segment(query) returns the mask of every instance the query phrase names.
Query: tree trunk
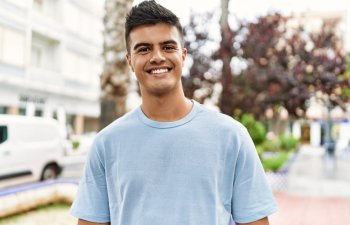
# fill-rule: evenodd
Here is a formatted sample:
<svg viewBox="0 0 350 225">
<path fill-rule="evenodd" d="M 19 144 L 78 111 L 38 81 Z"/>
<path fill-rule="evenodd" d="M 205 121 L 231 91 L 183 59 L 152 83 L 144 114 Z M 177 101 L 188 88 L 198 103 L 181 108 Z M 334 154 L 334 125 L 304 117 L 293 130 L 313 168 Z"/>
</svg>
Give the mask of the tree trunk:
<svg viewBox="0 0 350 225">
<path fill-rule="evenodd" d="M 219 107 L 223 113 L 232 116 L 234 108 L 233 105 L 233 78 L 230 63 L 233 56 L 233 38 L 234 34 L 230 27 L 228 22 L 229 10 L 229 0 L 221 0 L 221 10 L 222 12 L 220 20 L 221 34 L 222 38 L 220 44 L 219 56 L 223 63 L 223 65 L 221 77 L 222 91 L 219 102 Z"/>
<path fill-rule="evenodd" d="M 132 4 L 132 0 L 106 0 L 105 5 L 104 30 L 104 39 L 103 54 L 104 64 L 103 71 L 101 75 L 101 87 L 100 106 L 101 110 L 100 121 L 100 129 L 102 129 L 114 120 L 126 113 L 126 99 L 130 82 L 130 78 L 128 66 L 125 57 L 126 50 L 124 36 L 124 25 L 126 14 L 131 8 Z"/>
</svg>

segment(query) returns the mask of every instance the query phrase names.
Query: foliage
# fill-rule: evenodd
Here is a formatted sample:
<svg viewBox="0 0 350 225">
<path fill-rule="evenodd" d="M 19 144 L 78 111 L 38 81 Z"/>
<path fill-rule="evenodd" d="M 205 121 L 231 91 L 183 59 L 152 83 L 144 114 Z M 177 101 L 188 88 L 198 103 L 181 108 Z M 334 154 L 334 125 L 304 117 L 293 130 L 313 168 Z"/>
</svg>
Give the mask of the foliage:
<svg viewBox="0 0 350 225">
<path fill-rule="evenodd" d="M 295 138 L 290 134 L 288 135 L 280 135 L 272 139 L 267 139 L 262 143 L 256 146 L 257 151 L 263 165 L 265 171 L 271 171 L 276 172 L 287 162 L 293 151 L 295 151 L 299 143 L 299 140 Z"/>
<path fill-rule="evenodd" d="M 208 55 L 204 52 L 208 50 L 208 46 L 212 41 L 210 40 L 206 25 L 209 24 L 212 18 L 212 14 L 206 13 L 207 14 L 196 15 L 192 14 L 190 18 L 189 24 L 184 28 L 184 35 L 185 47 L 187 50 L 188 56 L 192 62 L 189 70 L 189 74 L 185 74 L 182 78 L 182 82 L 184 89 L 185 94 L 188 98 L 197 100 L 198 102 L 203 103 L 205 99 L 211 97 L 213 90 L 213 85 L 219 81 L 218 77 L 218 73 L 213 65 L 215 63 L 211 57 L 210 52 Z"/>
<path fill-rule="evenodd" d="M 296 138 L 292 136 L 294 135 L 289 134 L 287 135 L 280 135 L 279 138 L 281 145 L 281 149 L 287 151 L 291 151 L 296 149 L 299 143 L 299 140 Z"/>
<path fill-rule="evenodd" d="M 347 64 L 347 68 L 343 75 L 341 76 L 341 80 L 345 83 L 350 84 L 350 55 L 348 55 L 346 59 Z M 341 89 L 341 93 L 344 99 L 347 99 L 348 102 L 350 102 L 350 85 L 344 85 Z"/>
<path fill-rule="evenodd" d="M 266 129 L 263 123 L 254 119 L 254 117 L 250 114 L 243 114 L 240 119 L 240 121 L 247 129 L 255 145 L 258 145 L 264 142 L 265 141 L 266 133 Z"/>
<path fill-rule="evenodd" d="M 296 26 L 291 26 L 291 19 L 295 22 L 295 18 L 287 18 L 277 13 L 269 15 L 263 16 L 252 22 L 237 21 L 237 29 L 232 29 L 226 24 L 221 24 L 222 39 L 218 51 L 211 55 L 212 62 L 219 59 L 222 63 L 222 67 L 217 79 L 210 81 L 222 84 L 222 90 L 219 105 L 222 112 L 231 115 L 236 115 L 242 112 L 252 113 L 255 118 L 264 118 L 266 110 L 271 109 L 285 108 L 291 116 L 302 118 L 305 114 L 307 100 L 315 93 L 319 91 L 333 96 L 332 100 L 334 105 L 344 103 L 344 93 L 349 92 L 349 79 L 340 79 L 346 68 L 346 62 L 340 39 L 335 32 L 337 24 L 333 21 L 324 21 L 318 32 L 312 32 L 305 30 L 301 22 Z M 192 69 L 195 73 L 189 76 L 199 76 L 205 72 L 193 67 L 204 68 L 202 63 L 194 63 Z M 238 74 L 232 74 L 232 61 L 239 62 L 242 68 Z M 199 89 L 204 80 L 202 78 L 195 89 Z M 208 30 L 201 33 L 202 38 L 208 35 Z M 195 29 L 196 23 L 191 23 L 190 28 Z M 210 65 L 210 60 L 206 57 L 205 64 Z M 338 89 L 345 90 L 342 92 Z"/>
<path fill-rule="evenodd" d="M 303 116 L 306 109 L 306 102 L 314 92 L 320 91 L 329 95 L 336 94 L 335 90 L 341 85 L 339 78 L 345 69 L 345 59 L 340 46 L 340 41 L 334 32 L 335 24 L 325 21 L 319 32 L 312 33 L 305 30 L 301 24 L 294 28 L 290 27 L 288 19 L 278 14 L 274 14 L 259 18 L 257 22 L 247 24 L 244 31 L 246 35 L 243 41 L 240 42 L 242 53 L 238 56 L 244 58 L 247 63 L 247 69 L 241 73 L 241 77 L 237 80 L 241 83 L 235 86 L 241 89 L 241 103 L 236 101 L 236 107 L 240 107 L 243 111 L 252 113 L 257 117 L 261 117 L 267 109 L 273 109 L 276 105 L 285 107 L 290 115 L 297 117 Z"/>
<path fill-rule="evenodd" d="M 281 142 L 279 138 L 275 138 L 273 139 L 266 139 L 261 145 L 262 148 L 264 152 L 276 152 L 281 151 L 282 147 L 281 149 Z"/>
<path fill-rule="evenodd" d="M 259 148 L 260 148 L 265 152 L 279 152 L 283 151 L 284 152 L 288 152 L 295 151 L 299 143 L 299 140 L 291 135 L 290 134 L 286 135 L 282 134 L 272 139 L 267 139 L 262 143 L 261 143 Z"/>
<path fill-rule="evenodd" d="M 80 144 L 80 142 L 76 140 L 74 141 L 72 141 L 72 144 L 71 142 L 73 150 L 75 150 L 79 148 Z"/>
<path fill-rule="evenodd" d="M 289 157 L 290 157 L 288 153 L 284 152 L 281 152 L 273 156 L 265 158 L 262 159 L 262 163 L 265 170 L 266 171 L 271 171 L 275 172 L 279 170 L 282 166 L 284 164 L 288 161 Z"/>
</svg>

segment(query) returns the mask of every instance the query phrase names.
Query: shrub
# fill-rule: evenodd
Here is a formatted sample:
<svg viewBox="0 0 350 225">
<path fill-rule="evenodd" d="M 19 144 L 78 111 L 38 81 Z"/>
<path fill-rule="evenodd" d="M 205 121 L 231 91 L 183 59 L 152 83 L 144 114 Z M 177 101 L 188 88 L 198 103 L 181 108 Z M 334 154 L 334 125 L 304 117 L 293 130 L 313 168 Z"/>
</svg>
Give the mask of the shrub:
<svg viewBox="0 0 350 225">
<path fill-rule="evenodd" d="M 289 158 L 289 154 L 285 152 L 281 152 L 271 157 L 265 158 L 262 159 L 262 163 L 265 170 L 266 171 L 271 171 L 275 172 L 279 170 L 282 166 L 283 164 L 287 162 Z"/>
<path fill-rule="evenodd" d="M 72 141 L 72 146 L 73 150 L 75 150 L 79 148 L 80 144 L 80 142 L 78 141 Z"/>
<path fill-rule="evenodd" d="M 261 146 L 262 146 L 263 151 L 270 152 L 277 152 L 281 150 L 281 143 L 280 139 L 276 138 L 272 139 L 268 139 L 263 142 Z"/>
<path fill-rule="evenodd" d="M 250 114 L 243 114 L 240 119 L 240 121 L 247 129 L 255 145 L 258 145 L 264 142 L 266 138 L 266 129 L 263 123 L 259 121 L 255 120 L 255 118 Z"/>
<path fill-rule="evenodd" d="M 295 150 L 298 144 L 299 144 L 299 140 L 298 139 L 293 137 L 293 136 L 289 134 L 290 135 L 280 135 L 279 138 L 281 145 L 281 149 L 283 150 L 290 151 Z"/>
</svg>

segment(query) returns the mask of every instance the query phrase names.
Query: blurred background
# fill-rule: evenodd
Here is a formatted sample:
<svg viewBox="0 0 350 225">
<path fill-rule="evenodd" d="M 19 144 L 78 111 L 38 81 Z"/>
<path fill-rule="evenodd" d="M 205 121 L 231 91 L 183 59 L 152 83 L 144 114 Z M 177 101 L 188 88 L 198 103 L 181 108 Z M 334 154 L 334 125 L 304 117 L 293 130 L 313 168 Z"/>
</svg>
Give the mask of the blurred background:
<svg viewBox="0 0 350 225">
<path fill-rule="evenodd" d="M 320 2 L 312 0 L 261 0 L 171 1 L 159 0 L 158 2 L 176 13 L 184 26 L 185 42 L 188 54 L 182 80 L 186 96 L 203 104 L 207 107 L 231 116 L 246 126 L 255 144 L 280 210 L 269 218 L 271 225 L 340 225 L 350 224 L 350 11 L 350 5 L 338 0 Z M 131 6 L 142 1 L 118 0 L 0 0 L 0 225 L 21 224 L 76 224 L 76 220 L 68 212 L 84 167 L 86 156 L 95 134 L 112 121 L 138 106 L 140 101 L 137 83 L 125 60 L 124 27 L 124 18 Z"/>
</svg>

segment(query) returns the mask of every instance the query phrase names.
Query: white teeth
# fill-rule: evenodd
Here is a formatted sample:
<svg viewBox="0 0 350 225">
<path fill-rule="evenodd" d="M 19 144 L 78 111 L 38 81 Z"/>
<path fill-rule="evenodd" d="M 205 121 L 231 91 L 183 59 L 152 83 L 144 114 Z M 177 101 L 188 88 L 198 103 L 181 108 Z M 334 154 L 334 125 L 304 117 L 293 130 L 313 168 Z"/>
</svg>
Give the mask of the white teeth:
<svg viewBox="0 0 350 225">
<path fill-rule="evenodd" d="M 157 70 L 153 70 L 152 69 L 151 74 L 157 74 L 164 73 L 168 72 L 168 69 L 155 69 Z"/>
</svg>

